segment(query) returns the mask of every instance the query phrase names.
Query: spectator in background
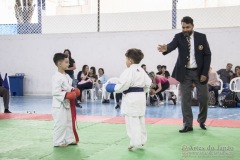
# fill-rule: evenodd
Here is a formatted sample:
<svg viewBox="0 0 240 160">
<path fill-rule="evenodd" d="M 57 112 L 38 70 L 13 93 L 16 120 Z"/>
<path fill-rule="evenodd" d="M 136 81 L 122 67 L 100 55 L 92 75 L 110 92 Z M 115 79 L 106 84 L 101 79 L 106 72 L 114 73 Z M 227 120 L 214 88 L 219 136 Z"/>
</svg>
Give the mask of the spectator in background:
<svg viewBox="0 0 240 160">
<path fill-rule="evenodd" d="M 98 71 L 98 78 L 99 76 L 98 81 L 98 85 L 100 89 L 101 90 L 103 95 L 103 99 L 102 103 L 110 103 L 109 98 L 108 100 L 109 94 L 109 93 L 102 90 L 103 84 L 107 82 L 107 81 L 106 77 L 104 73 L 104 69 L 103 68 L 99 68 Z"/>
<path fill-rule="evenodd" d="M 90 71 L 88 77 L 92 79 L 93 85 L 94 90 L 95 88 L 95 95 L 91 95 L 94 96 L 94 99 L 97 99 L 97 97 L 99 89 L 98 81 L 98 77 L 96 73 L 96 69 L 93 65 L 90 69 Z"/>
<path fill-rule="evenodd" d="M 98 71 L 98 78 L 99 76 L 98 81 L 99 84 L 103 84 L 106 83 L 107 80 L 105 74 L 104 73 L 104 69 L 103 68 L 99 68 Z"/>
<path fill-rule="evenodd" d="M 170 76 L 169 72 L 165 69 L 167 68 L 164 64 L 163 66 L 162 64 L 161 69 L 162 74 L 161 75 L 167 78 L 171 77 Z"/>
<path fill-rule="evenodd" d="M 148 74 L 147 69 L 146 71 L 146 66 L 147 65 L 143 64 L 141 66 L 146 73 Z"/>
<path fill-rule="evenodd" d="M 90 71 L 88 75 L 88 77 L 92 79 L 93 82 L 97 82 L 98 78 L 97 74 L 96 73 L 96 68 L 92 66 L 90 69 Z"/>
<path fill-rule="evenodd" d="M 161 65 L 158 65 L 157 67 L 158 73 L 157 71 L 156 75 L 161 75 L 162 74 Z"/>
<path fill-rule="evenodd" d="M 227 88 L 225 89 L 229 88 L 229 86 L 230 80 L 233 75 L 233 71 L 231 70 L 232 68 L 232 64 L 230 63 L 228 63 L 226 67 L 226 69 L 221 69 L 217 71 L 217 74 L 220 75 L 220 78 L 223 82 L 223 88 Z"/>
<path fill-rule="evenodd" d="M 3 80 L 0 74 L 0 96 L 3 97 L 4 109 L 5 107 L 4 113 L 11 113 L 9 110 L 9 90 L 3 86 Z"/>
<path fill-rule="evenodd" d="M 82 71 L 79 72 L 77 76 L 78 83 L 77 88 L 79 88 L 80 92 L 80 96 L 76 98 L 78 99 L 76 105 L 77 107 L 81 107 L 80 102 L 81 104 L 82 96 L 82 91 L 86 89 L 92 89 L 93 85 L 92 79 L 88 77 L 89 73 L 89 67 L 88 65 L 84 65 L 82 68 Z"/>
<path fill-rule="evenodd" d="M 64 54 L 68 55 L 69 61 L 69 66 L 67 70 L 64 71 L 74 80 L 74 71 L 76 68 L 75 60 L 73 59 L 71 53 L 69 49 L 65 49 L 64 52 Z"/>
<path fill-rule="evenodd" d="M 239 77 L 237 74 L 239 70 L 240 72 L 240 66 L 236 66 L 235 69 L 235 73 L 233 73 L 233 75 L 231 79 L 238 77 Z"/>
<path fill-rule="evenodd" d="M 210 66 L 209 73 L 208 88 L 209 92 L 212 91 L 214 91 L 216 101 L 215 105 L 218 105 L 218 91 L 220 88 L 220 84 L 219 82 L 217 73 L 212 70 L 212 66 L 211 68 Z"/>
<path fill-rule="evenodd" d="M 150 72 L 149 75 L 149 76 L 152 80 L 153 85 L 152 86 L 151 88 L 155 90 L 155 94 L 159 97 L 160 101 L 160 104 L 164 104 L 163 99 L 162 92 L 163 92 L 167 89 L 168 89 L 170 85 L 168 79 L 161 75 L 155 75 L 155 73 L 154 72 Z"/>
</svg>

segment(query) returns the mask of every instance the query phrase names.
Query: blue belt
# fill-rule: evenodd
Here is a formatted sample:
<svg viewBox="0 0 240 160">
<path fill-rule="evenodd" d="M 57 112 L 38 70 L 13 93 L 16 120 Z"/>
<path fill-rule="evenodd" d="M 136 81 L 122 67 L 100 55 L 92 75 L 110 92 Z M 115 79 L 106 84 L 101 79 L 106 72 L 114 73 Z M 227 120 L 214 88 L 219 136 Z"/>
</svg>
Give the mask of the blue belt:
<svg viewBox="0 0 240 160">
<path fill-rule="evenodd" d="M 132 92 L 144 92 L 144 89 L 140 87 L 131 87 L 127 90 L 123 91 L 124 95 L 125 94 Z"/>
</svg>

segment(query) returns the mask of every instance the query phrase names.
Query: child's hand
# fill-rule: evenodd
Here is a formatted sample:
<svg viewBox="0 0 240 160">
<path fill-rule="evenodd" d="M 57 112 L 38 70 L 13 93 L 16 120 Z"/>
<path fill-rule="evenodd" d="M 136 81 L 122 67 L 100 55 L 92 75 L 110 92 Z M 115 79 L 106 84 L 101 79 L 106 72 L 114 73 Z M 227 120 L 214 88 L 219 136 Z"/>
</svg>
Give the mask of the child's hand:
<svg viewBox="0 0 240 160">
<path fill-rule="evenodd" d="M 77 97 L 80 96 L 80 90 L 78 88 L 74 88 L 72 91 L 73 92 L 75 92 Z"/>
<path fill-rule="evenodd" d="M 66 92 L 66 94 L 65 98 L 71 100 L 75 100 L 76 98 L 76 93 L 74 92 Z"/>
</svg>

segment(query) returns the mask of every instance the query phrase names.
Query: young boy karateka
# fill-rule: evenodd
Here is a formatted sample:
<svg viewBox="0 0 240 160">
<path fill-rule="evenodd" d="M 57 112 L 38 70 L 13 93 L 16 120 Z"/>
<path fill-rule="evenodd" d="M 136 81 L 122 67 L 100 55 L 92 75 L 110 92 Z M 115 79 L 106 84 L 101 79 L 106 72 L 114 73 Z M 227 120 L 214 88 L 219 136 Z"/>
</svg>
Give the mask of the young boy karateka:
<svg viewBox="0 0 240 160">
<path fill-rule="evenodd" d="M 77 144 L 79 140 L 76 130 L 76 117 L 75 98 L 80 95 L 80 93 L 79 89 L 75 88 L 72 87 L 72 80 L 69 75 L 65 73 L 65 70 L 68 69 L 69 64 L 69 60 L 67 56 L 67 55 L 60 53 L 56 53 L 53 58 L 53 60 L 58 69 L 58 71 L 53 75 L 52 80 L 52 93 L 53 97 L 52 106 L 52 114 L 54 122 L 53 142 L 55 147 L 64 147 L 70 144 Z"/>
<path fill-rule="evenodd" d="M 145 120 L 144 115 L 145 117 L 146 103 L 146 94 L 149 90 L 152 81 L 146 73 L 139 64 L 144 56 L 141 50 L 137 49 L 130 49 L 125 53 L 126 59 L 126 64 L 128 68 L 122 73 L 119 80 L 117 84 L 111 83 L 107 84 L 106 89 L 109 92 L 123 93 L 121 107 L 121 111 L 125 116 L 125 121 L 126 125 L 127 133 L 130 139 L 130 146 L 128 147 L 129 151 L 135 147 L 137 148 L 144 145 L 147 140 L 147 135 L 145 127 Z"/>
</svg>

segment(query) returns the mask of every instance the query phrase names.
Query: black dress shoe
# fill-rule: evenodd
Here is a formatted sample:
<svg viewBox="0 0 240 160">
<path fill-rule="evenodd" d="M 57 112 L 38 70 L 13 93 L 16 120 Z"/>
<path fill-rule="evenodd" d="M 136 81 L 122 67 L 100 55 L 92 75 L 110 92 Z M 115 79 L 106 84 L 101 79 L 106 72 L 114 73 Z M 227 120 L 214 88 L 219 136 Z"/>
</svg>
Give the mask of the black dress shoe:
<svg viewBox="0 0 240 160">
<path fill-rule="evenodd" d="M 193 128 L 192 127 L 188 127 L 186 126 L 184 127 L 180 130 L 178 131 L 181 133 L 190 132 L 188 131 L 193 131 Z"/>
<path fill-rule="evenodd" d="M 76 107 L 81 108 L 83 107 L 79 104 L 81 103 L 76 103 Z"/>
<path fill-rule="evenodd" d="M 118 103 L 115 107 L 115 109 L 119 109 L 120 107 L 120 105 Z"/>
<path fill-rule="evenodd" d="M 204 130 L 206 130 L 207 129 L 205 124 L 204 123 L 200 123 L 200 127 Z"/>
<path fill-rule="evenodd" d="M 4 113 L 13 113 L 11 112 L 10 112 L 7 108 L 6 110 L 5 108 Z"/>
</svg>

